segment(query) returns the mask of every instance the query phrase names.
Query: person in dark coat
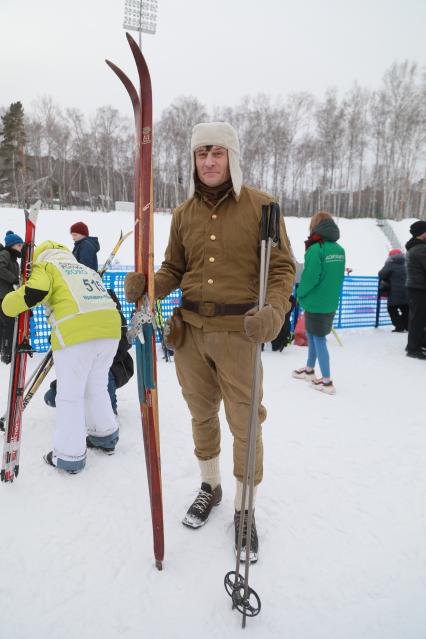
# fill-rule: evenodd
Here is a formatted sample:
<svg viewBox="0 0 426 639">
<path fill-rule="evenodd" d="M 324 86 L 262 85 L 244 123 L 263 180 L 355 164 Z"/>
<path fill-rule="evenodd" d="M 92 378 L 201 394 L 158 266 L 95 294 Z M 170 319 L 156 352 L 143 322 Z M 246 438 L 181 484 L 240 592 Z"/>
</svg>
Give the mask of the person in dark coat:
<svg viewBox="0 0 426 639">
<path fill-rule="evenodd" d="M 6 295 L 14 290 L 15 286 L 19 284 L 19 271 L 18 258 L 20 258 L 23 245 L 23 239 L 12 231 L 8 231 L 5 237 L 4 246 L 0 243 L 0 349 L 1 361 L 7 364 L 11 361 L 14 326 L 14 319 L 5 315 L 1 309 L 2 300 Z"/>
<path fill-rule="evenodd" d="M 82 222 L 77 222 L 70 227 L 70 232 L 75 244 L 72 253 L 78 262 L 98 272 L 98 263 L 97 254 L 100 249 L 98 238 L 89 235 L 89 230 L 86 224 Z"/>
<path fill-rule="evenodd" d="M 408 341 L 406 349 L 407 356 L 420 359 L 426 360 L 425 336 L 426 318 L 426 221 L 417 221 L 410 226 L 410 231 L 412 238 L 406 243 L 407 255 L 406 263 L 407 271 L 407 283 L 409 310 Z"/>
<path fill-rule="evenodd" d="M 409 312 L 408 301 L 408 295 L 406 287 L 406 261 L 401 249 L 390 249 L 388 257 L 384 265 L 378 274 L 380 282 L 385 282 L 387 286 L 386 291 L 388 295 L 387 301 L 388 311 L 389 315 L 394 326 L 394 332 L 403 332 L 408 330 L 408 316 Z"/>
<path fill-rule="evenodd" d="M 121 326 L 122 332 L 117 351 L 112 364 L 109 370 L 108 381 L 108 392 L 110 396 L 111 404 L 114 414 L 117 415 L 117 403 L 116 390 L 126 384 L 134 374 L 134 362 L 129 352 L 131 345 L 127 338 L 127 323 L 125 318 L 121 311 L 121 305 L 115 293 L 112 289 L 107 289 L 110 296 L 115 303 L 121 318 Z M 57 380 L 52 380 L 49 390 L 45 393 L 44 398 L 46 404 L 52 407 L 56 407 Z"/>
</svg>

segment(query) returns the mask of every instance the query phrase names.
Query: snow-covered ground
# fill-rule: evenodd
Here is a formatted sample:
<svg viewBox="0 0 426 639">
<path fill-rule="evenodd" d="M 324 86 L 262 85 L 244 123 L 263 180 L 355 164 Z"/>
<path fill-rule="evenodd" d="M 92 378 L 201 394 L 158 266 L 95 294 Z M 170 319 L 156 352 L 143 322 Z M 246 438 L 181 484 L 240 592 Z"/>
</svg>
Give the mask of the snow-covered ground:
<svg viewBox="0 0 426 639">
<path fill-rule="evenodd" d="M 386 329 L 341 331 L 342 347 L 330 336 L 329 343 L 337 394 L 331 398 L 290 377 L 291 369 L 304 363 L 306 349 L 292 345 L 282 353 L 264 352 L 265 395 L 268 417 L 264 430 L 265 452 L 265 478 L 258 495 L 256 514 L 260 540 L 260 560 L 251 570 L 250 583 L 263 600 L 260 616 L 247 622 L 246 635 L 263 639 L 424 639 L 426 624 L 426 506 L 426 425 L 423 405 L 425 372 L 424 362 L 404 357 L 405 336 Z M 113 458 L 90 450 L 85 471 L 77 476 L 64 475 L 45 465 L 40 456 L 51 448 L 54 412 L 43 403 L 43 393 L 36 395 L 25 414 L 20 475 L 12 485 L 0 485 L 1 526 L 0 531 L 0 637 L 15 639 L 93 639 L 185 638 L 223 639 L 241 637 L 241 615 L 232 609 L 223 585 L 224 574 L 235 567 L 233 549 L 233 482 L 231 470 L 231 438 L 223 418 L 223 501 L 204 528 L 194 531 L 179 523 L 199 484 L 198 472 L 193 453 L 190 419 L 178 387 L 173 365 L 159 360 L 159 385 L 166 549 L 163 573 L 158 572 L 153 564 L 151 528 L 135 380 L 119 391 L 120 443 Z M 8 369 L 0 367 L 3 406 Z"/>
<path fill-rule="evenodd" d="M 58 211 L 44 210 L 40 212 L 37 228 L 36 241 L 40 242 L 49 238 L 72 247 L 73 243 L 68 230 L 72 224 L 81 220 L 85 221 L 91 234 L 99 237 L 101 248 L 99 255 L 100 265 L 107 257 L 119 235 L 121 228 L 124 232 L 133 229 L 133 213 L 124 211 L 107 213 L 84 211 Z M 382 266 L 391 247 L 386 237 L 374 219 L 369 218 L 359 219 L 336 218 L 341 234 L 341 243 L 346 251 L 346 264 L 353 269 L 351 274 L 356 276 L 375 275 Z M 299 262 L 304 262 L 304 240 L 308 237 L 309 218 L 286 217 L 286 227 L 295 255 Z M 156 264 L 160 265 L 167 245 L 168 235 L 171 219 L 171 214 L 158 212 L 155 216 L 155 242 L 154 251 Z M 24 234 L 24 218 L 21 210 L 0 207 L 0 242 L 2 242 L 6 231 L 10 228 L 20 234 Z M 410 237 L 409 228 L 414 219 L 390 222 L 401 243 L 403 247 Z M 123 265 L 133 264 L 133 241 L 129 238 L 121 248 L 116 261 Z"/>
<path fill-rule="evenodd" d="M 305 363 L 306 348 L 291 346 L 280 354 L 266 350 L 263 356 L 265 375 L 264 389 L 268 418 L 264 428 L 265 478 L 259 491 L 256 515 L 260 541 L 260 560 L 250 571 L 250 583 L 263 600 L 260 616 L 247 622 L 246 635 L 262 639 L 424 639 L 426 635 L 426 421 L 424 408 L 425 362 L 404 357 L 405 336 L 384 328 L 340 331 L 343 347 L 329 336 L 332 370 L 338 394 L 331 397 L 313 391 L 306 382 L 292 379 L 290 370 Z M 235 638 L 241 636 L 241 615 L 232 609 L 223 585 L 224 574 L 235 567 L 233 548 L 233 507 L 234 485 L 231 469 L 232 443 L 223 415 L 222 467 L 224 498 L 205 528 L 196 531 L 185 528 L 180 522 L 199 485 L 188 411 L 180 393 L 173 366 L 159 357 L 159 392 L 166 549 L 163 573 L 154 568 L 148 494 L 135 378 L 118 392 L 121 438 L 114 457 L 90 450 L 85 471 L 76 477 L 59 473 L 42 462 L 42 454 L 51 449 L 55 411 L 43 403 L 43 390 L 36 395 L 24 415 L 20 477 L 12 484 L 0 485 L 0 639 L 128 639 Z M 74 212 L 42 212 L 37 230 L 38 242 L 49 237 L 70 245 L 69 225 L 83 218 L 102 243 L 100 262 L 105 259 L 119 232 L 132 228 L 132 214 Z M 374 275 L 384 262 L 389 247 L 385 237 L 373 220 L 341 220 L 342 242 L 355 275 Z M 297 257 L 301 260 L 309 220 L 289 218 L 286 225 Z M 0 241 L 9 228 L 23 234 L 22 212 L 0 208 Z M 170 216 L 156 215 L 156 262 L 160 263 L 166 245 Z M 5 409 L 9 369 L 0 364 L 0 414 Z M 132 263 L 132 241 L 126 242 L 119 256 L 121 264 Z M 400 223 L 402 240 L 408 239 L 408 225 Z M 30 371 L 41 357 L 29 361 Z"/>
</svg>

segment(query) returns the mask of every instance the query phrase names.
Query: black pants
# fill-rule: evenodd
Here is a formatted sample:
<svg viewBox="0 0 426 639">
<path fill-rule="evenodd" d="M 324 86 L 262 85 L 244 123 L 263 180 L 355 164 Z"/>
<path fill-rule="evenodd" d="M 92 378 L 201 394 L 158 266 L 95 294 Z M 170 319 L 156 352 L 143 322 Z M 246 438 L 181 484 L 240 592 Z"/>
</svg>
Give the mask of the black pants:
<svg viewBox="0 0 426 639">
<path fill-rule="evenodd" d="M 401 331 L 408 330 L 409 312 L 409 308 L 408 304 L 402 304 L 400 305 L 388 305 L 388 312 L 391 319 L 392 323 L 397 331 Z"/>
<path fill-rule="evenodd" d="M 407 351 L 412 352 L 419 351 L 421 347 L 426 345 L 426 335 L 425 331 L 426 323 L 426 289 L 418 289 L 408 288 L 409 306 L 409 317 L 408 336 Z"/>
<path fill-rule="evenodd" d="M 6 363 L 10 362 L 12 351 L 12 347 L 14 328 L 14 318 L 9 317 L 4 314 L 1 309 L 1 304 L 2 300 L 0 300 L 0 350 L 1 360 Z"/>
</svg>

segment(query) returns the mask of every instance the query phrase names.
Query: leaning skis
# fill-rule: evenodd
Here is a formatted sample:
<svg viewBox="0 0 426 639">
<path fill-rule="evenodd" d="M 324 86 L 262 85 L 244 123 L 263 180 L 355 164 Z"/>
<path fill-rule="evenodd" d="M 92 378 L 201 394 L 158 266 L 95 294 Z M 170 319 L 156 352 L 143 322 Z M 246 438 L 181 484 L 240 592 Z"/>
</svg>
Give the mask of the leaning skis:
<svg viewBox="0 0 426 639">
<path fill-rule="evenodd" d="M 164 554 L 164 541 L 160 455 L 157 386 L 154 300 L 153 224 L 152 151 L 152 94 L 150 74 L 143 55 L 133 38 L 126 34 L 136 65 L 139 77 L 140 89 L 139 94 L 129 78 L 113 63 L 106 61 L 125 86 L 131 100 L 134 113 L 136 132 L 135 179 L 135 271 L 144 274 L 147 285 L 147 292 L 137 305 L 129 333 L 136 338 L 136 353 L 139 397 L 151 509 L 153 532 L 154 554 L 157 568 L 161 571 Z"/>
<path fill-rule="evenodd" d="M 20 313 L 15 323 L 7 410 L 6 421 L 6 432 L 2 459 L 1 480 L 5 482 L 12 482 L 19 472 L 19 461 L 23 404 L 23 397 L 25 382 L 26 364 L 28 354 L 31 350 L 29 339 L 30 329 L 30 311 Z M 26 229 L 21 265 L 21 285 L 27 281 L 31 275 L 34 247 L 35 231 L 40 202 L 37 202 L 29 211 L 25 211 Z"/>
</svg>

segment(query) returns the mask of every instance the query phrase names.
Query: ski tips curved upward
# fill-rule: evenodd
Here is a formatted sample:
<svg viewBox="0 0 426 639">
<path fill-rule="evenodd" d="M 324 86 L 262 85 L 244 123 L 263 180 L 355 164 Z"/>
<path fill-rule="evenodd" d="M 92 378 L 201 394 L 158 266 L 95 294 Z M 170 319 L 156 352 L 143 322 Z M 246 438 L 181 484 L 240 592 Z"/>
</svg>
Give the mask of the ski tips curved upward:
<svg viewBox="0 0 426 639">
<path fill-rule="evenodd" d="M 130 33 L 126 31 L 126 37 L 131 47 L 133 43 L 135 46 L 138 46 L 136 42 Z"/>
<path fill-rule="evenodd" d="M 136 116 L 136 110 L 140 108 L 140 99 L 137 91 L 129 77 L 116 65 L 108 59 L 105 59 L 106 64 L 108 65 L 121 81 L 125 87 L 133 105 L 135 112 L 135 118 Z"/>
<path fill-rule="evenodd" d="M 141 76 L 141 68 L 143 69 L 144 79 L 149 81 L 150 85 L 151 80 L 148 66 L 144 56 L 139 46 L 132 36 L 126 31 L 126 36 L 134 58 L 138 71 L 140 78 Z"/>
</svg>

